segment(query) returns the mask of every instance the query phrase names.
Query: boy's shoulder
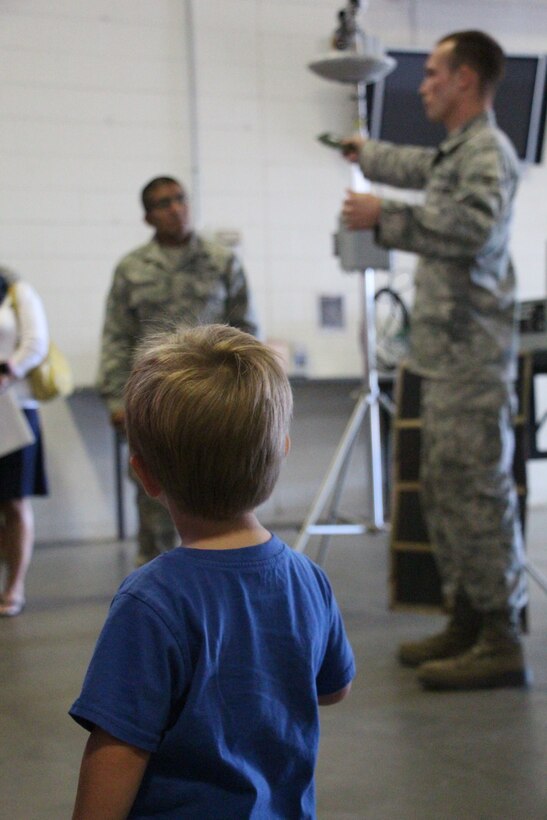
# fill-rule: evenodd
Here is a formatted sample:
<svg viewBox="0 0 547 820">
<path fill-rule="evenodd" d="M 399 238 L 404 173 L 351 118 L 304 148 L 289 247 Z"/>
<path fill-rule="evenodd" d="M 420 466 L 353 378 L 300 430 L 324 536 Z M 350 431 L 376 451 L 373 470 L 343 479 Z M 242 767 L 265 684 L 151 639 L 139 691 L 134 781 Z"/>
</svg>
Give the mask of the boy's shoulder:
<svg viewBox="0 0 547 820">
<path fill-rule="evenodd" d="M 263 544 L 236 549 L 218 550 L 205 550 L 188 548 L 181 546 L 164 553 L 128 575 L 119 587 L 118 594 L 128 593 L 144 600 L 157 600 L 157 595 L 167 596 L 171 593 L 186 592 L 190 594 L 193 587 L 205 583 L 214 583 L 211 579 L 217 572 L 229 575 L 243 573 L 246 579 L 252 579 L 254 569 L 258 574 L 275 566 L 279 571 L 283 567 L 299 575 L 302 581 L 314 579 L 322 587 L 330 589 L 330 585 L 325 572 L 306 555 L 296 552 L 273 533 L 271 538 Z"/>
</svg>

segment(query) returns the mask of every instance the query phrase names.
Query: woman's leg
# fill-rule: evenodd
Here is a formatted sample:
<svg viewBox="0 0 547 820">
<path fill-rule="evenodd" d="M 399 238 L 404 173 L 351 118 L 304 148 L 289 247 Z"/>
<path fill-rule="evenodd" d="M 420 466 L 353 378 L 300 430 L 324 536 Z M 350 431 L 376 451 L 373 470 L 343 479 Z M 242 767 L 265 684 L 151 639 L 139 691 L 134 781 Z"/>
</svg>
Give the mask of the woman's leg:
<svg viewBox="0 0 547 820">
<path fill-rule="evenodd" d="M 30 499 L 24 498 L 0 502 L 0 515 L 4 520 L 2 536 L 2 548 L 5 571 L 5 577 L 0 614 L 11 614 L 5 610 L 12 606 L 23 604 L 25 599 L 25 580 L 32 556 L 34 541 L 34 523 L 33 512 Z"/>
</svg>

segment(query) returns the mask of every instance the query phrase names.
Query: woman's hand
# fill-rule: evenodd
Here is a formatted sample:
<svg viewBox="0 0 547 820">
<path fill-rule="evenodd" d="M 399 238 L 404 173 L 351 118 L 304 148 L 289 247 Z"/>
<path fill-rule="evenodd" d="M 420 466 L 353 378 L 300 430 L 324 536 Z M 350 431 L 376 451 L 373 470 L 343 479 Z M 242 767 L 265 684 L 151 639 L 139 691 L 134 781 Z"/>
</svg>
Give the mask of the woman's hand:
<svg viewBox="0 0 547 820">
<path fill-rule="evenodd" d="M 12 385 L 15 380 L 15 376 L 13 374 L 10 366 L 8 362 L 2 362 L 0 365 L 0 393 L 4 392 Z"/>
</svg>

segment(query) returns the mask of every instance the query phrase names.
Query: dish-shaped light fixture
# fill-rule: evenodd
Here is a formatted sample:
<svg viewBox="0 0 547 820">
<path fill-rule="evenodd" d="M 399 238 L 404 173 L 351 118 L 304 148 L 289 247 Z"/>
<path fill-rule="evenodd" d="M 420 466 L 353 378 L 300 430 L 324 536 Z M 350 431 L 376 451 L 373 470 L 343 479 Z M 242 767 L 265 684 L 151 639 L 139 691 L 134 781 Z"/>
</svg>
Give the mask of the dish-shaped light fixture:
<svg viewBox="0 0 547 820">
<path fill-rule="evenodd" d="M 321 57 L 308 64 L 309 68 L 318 75 L 326 79 L 343 83 L 352 84 L 363 83 L 368 84 L 377 82 L 393 71 L 396 66 L 396 60 L 385 53 L 378 38 L 359 32 L 355 39 L 355 46 L 341 50 L 333 49 Z"/>
</svg>

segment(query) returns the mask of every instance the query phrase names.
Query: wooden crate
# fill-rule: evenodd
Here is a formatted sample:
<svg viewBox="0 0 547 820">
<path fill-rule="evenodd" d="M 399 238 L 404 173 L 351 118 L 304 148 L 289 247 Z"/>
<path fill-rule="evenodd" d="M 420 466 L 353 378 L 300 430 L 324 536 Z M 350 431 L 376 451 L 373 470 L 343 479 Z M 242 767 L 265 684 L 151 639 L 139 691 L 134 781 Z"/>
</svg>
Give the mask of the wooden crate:
<svg viewBox="0 0 547 820">
<path fill-rule="evenodd" d="M 403 366 L 398 373 L 396 392 L 396 415 L 393 422 L 393 449 L 394 453 L 390 553 L 389 596 L 391 609 L 416 609 L 437 611 L 442 605 L 441 584 L 421 509 L 419 472 L 421 429 L 420 404 L 421 378 Z M 519 404 L 515 424 L 515 441 L 514 474 L 517 487 L 522 526 L 524 531 L 526 508 L 526 454 L 528 409 L 531 384 L 532 364 L 530 354 L 522 354 L 519 358 L 517 392 Z"/>
</svg>

